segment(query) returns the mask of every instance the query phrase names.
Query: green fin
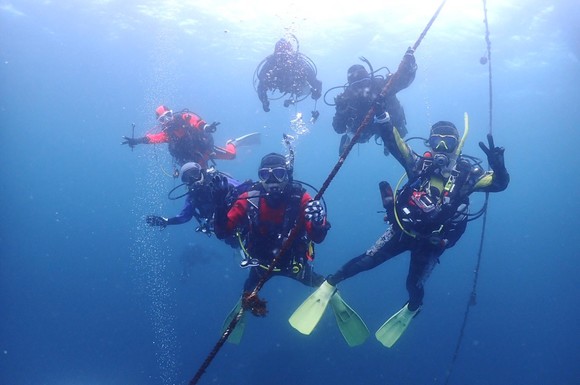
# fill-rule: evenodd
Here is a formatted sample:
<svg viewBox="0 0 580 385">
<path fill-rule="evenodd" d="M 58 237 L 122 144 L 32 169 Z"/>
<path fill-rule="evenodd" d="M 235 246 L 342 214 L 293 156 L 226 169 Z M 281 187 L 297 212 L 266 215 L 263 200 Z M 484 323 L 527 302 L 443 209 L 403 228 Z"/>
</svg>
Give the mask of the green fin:
<svg viewBox="0 0 580 385">
<path fill-rule="evenodd" d="M 261 142 L 261 133 L 259 132 L 255 132 L 253 133 L 247 134 L 237 138 L 233 140 L 233 144 L 237 147 L 242 146 L 246 146 L 260 144 Z"/>
<path fill-rule="evenodd" d="M 244 313 L 238 322 L 233 330 L 228 337 L 227 342 L 235 344 L 239 344 L 242 338 L 244 332 L 246 321 L 246 314 Z M 222 335 L 226 330 L 227 328 L 240 311 L 241 307 L 241 298 L 228 315 L 224 322 L 222 326 Z"/>
<path fill-rule="evenodd" d="M 326 281 L 324 281 L 319 288 L 310 295 L 296 310 L 289 319 L 289 323 L 302 334 L 309 335 L 317 325 L 325 311 L 330 300 L 336 289 Z"/>
<path fill-rule="evenodd" d="M 365 323 L 360 317 L 341 297 L 338 291 L 332 296 L 330 301 L 338 326 L 344 338 L 350 347 L 359 345 L 365 342 L 370 333 Z"/>
<path fill-rule="evenodd" d="M 389 348 L 394 345 L 404 332 L 410 323 L 414 316 L 418 313 L 419 309 L 411 312 L 408 308 L 408 303 L 405 306 L 392 316 L 379 328 L 375 334 L 376 338 L 385 346 Z"/>
</svg>

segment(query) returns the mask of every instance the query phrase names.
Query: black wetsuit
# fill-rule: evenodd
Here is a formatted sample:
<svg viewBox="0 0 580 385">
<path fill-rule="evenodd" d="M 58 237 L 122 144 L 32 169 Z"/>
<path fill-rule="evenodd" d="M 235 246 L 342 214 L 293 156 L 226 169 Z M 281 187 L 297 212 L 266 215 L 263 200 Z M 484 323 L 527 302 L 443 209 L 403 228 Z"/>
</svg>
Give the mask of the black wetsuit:
<svg viewBox="0 0 580 385">
<path fill-rule="evenodd" d="M 343 93 L 339 94 L 335 99 L 336 109 L 332 124 L 335 132 L 342 135 L 339 147 L 339 155 L 341 155 L 361 124 L 366 115 L 385 86 L 389 78 L 371 76 L 356 81 L 348 85 Z M 390 114 L 391 120 L 403 138 L 407 133 L 405 112 L 396 94 L 407 87 L 413 82 L 417 69 L 413 55 L 406 55 L 400 67 L 395 74 L 389 75 L 393 77 L 389 92 L 382 100 L 382 108 Z M 363 130 L 358 139 L 357 143 L 367 143 L 373 136 L 377 139 L 380 135 L 378 124 L 371 121 Z M 388 155 L 388 151 L 385 147 L 385 155 Z"/>
<path fill-rule="evenodd" d="M 403 140 L 390 123 L 383 123 L 382 137 L 389 150 L 405 169 L 409 180 L 397 194 L 396 201 L 389 217 L 389 226 L 371 248 L 348 262 L 327 279 L 330 284 L 334 285 L 363 271 L 369 270 L 406 251 L 412 252 L 406 283 L 406 287 L 409 294 L 409 310 L 414 311 L 422 305 L 424 294 L 424 284 L 443 252 L 454 245 L 464 232 L 467 222 L 467 209 L 470 194 L 477 191 L 484 192 L 497 192 L 506 189 L 509 182 L 509 174 L 505 168 L 486 172 L 459 156 L 453 171 L 455 183 L 449 184 L 449 179 L 441 175 L 441 169 L 433 165 L 428 157 L 417 156 Z M 421 198 L 428 199 L 423 202 L 432 202 L 435 206 L 419 208 Z"/>
<path fill-rule="evenodd" d="M 309 63 L 309 61 L 302 53 L 296 52 L 291 54 L 273 54 L 268 56 L 259 71 L 257 88 L 258 96 L 266 109 L 269 104 L 268 96 L 267 94 L 268 90 L 278 90 L 280 93 L 289 95 L 292 99 L 297 99 L 310 93 L 313 100 L 320 99 L 322 87 L 322 82 L 317 79 L 315 70 Z"/>
</svg>

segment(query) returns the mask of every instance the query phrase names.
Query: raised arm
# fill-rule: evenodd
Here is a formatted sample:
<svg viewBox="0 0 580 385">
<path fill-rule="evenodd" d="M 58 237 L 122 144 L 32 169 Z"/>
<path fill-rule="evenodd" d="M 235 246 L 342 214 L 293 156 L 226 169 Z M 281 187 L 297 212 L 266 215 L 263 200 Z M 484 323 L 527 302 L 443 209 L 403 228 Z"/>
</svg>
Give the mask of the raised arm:
<svg viewBox="0 0 580 385">
<path fill-rule="evenodd" d="M 393 95 L 406 88 L 413 82 L 417 71 L 417 66 L 413 51 L 410 47 L 406 52 L 395 74 L 393 74 L 392 83 L 390 87 L 389 95 Z"/>
<path fill-rule="evenodd" d="M 502 147 L 496 147 L 492 135 L 488 133 L 487 138 L 489 147 L 482 142 L 479 143 L 480 148 L 483 150 L 487 157 L 490 168 L 493 170 L 485 173 L 477 182 L 474 187 L 474 191 L 495 192 L 499 192 L 505 190 L 509 184 L 510 180 L 509 174 L 505 166 L 504 159 L 504 155 L 505 149 Z"/>
</svg>

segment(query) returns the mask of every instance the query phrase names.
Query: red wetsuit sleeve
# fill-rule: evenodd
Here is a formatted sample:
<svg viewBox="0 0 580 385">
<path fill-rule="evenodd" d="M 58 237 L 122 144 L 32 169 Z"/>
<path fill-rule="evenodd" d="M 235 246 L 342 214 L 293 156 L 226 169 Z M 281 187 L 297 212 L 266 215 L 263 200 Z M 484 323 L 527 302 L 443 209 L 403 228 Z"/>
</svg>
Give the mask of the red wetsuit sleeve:
<svg viewBox="0 0 580 385">
<path fill-rule="evenodd" d="M 226 231 L 228 234 L 232 234 L 237 226 L 240 224 L 247 214 L 247 205 L 249 204 L 247 199 L 248 195 L 247 192 L 243 192 L 235 202 L 230 209 L 227 214 Z"/>
<path fill-rule="evenodd" d="M 169 141 L 169 137 L 165 131 L 164 131 L 154 134 L 147 134 L 146 137 L 148 138 L 149 142 L 154 144 L 161 143 L 166 143 Z"/>
<path fill-rule="evenodd" d="M 236 156 L 237 151 L 236 147 L 233 143 L 229 143 L 224 147 L 214 146 L 214 155 L 211 157 L 217 159 L 230 160 L 234 159 Z"/>
<path fill-rule="evenodd" d="M 247 192 L 245 192 L 239 196 L 228 211 L 225 206 L 220 205 L 216 208 L 214 224 L 214 231 L 218 239 L 225 239 L 233 234 L 237 226 L 241 224 L 242 221 L 246 216 L 248 202 L 247 197 Z"/>
</svg>

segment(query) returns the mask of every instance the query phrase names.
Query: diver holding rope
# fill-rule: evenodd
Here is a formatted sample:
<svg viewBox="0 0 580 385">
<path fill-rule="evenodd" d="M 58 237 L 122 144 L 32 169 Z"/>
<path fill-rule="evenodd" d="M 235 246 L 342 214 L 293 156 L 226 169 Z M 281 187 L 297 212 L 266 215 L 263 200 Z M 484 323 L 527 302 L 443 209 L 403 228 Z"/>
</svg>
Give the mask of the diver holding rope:
<svg viewBox="0 0 580 385">
<path fill-rule="evenodd" d="M 239 234 L 240 247 L 246 255 L 246 262 L 240 267 L 248 269 L 249 274 L 244 284 L 242 297 L 230 315 L 227 325 L 242 307 L 242 302 L 251 292 L 268 271 L 271 263 L 297 223 L 303 223 L 303 231 L 293 242 L 283 259 L 273 271 L 271 275 L 288 277 L 308 286 L 317 287 L 324 281 L 324 277 L 314 271 L 312 264 L 314 257 L 314 246 L 324 240 L 330 227 L 323 203 L 313 199 L 300 182 L 293 179 L 294 169 L 291 158 L 278 153 L 269 153 L 262 158 L 258 171 L 259 181 L 238 196 L 230 208 L 223 203 L 228 193 L 227 182 L 220 176 L 215 177 L 213 195 L 217 206 L 214 225 L 216 237 L 222 239 Z M 256 316 L 263 317 L 267 314 L 266 301 L 256 298 L 247 309 Z M 240 335 L 235 333 L 230 336 L 229 342 L 239 341 Z M 243 317 L 236 328 L 239 333 L 243 328 Z"/>
<path fill-rule="evenodd" d="M 333 128 L 337 134 L 342 134 L 338 151 L 339 157 L 344 151 L 345 147 L 349 144 L 365 116 L 393 74 L 385 67 L 374 70 L 369 60 L 360 56 L 361 61 L 367 64 L 369 71 L 362 64 L 354 64 L 347 70 L 347 85 L 330 88 L 325 94 L 324 100 L 327 105 L 335 107 L 335 113 L 332 124 Z M 381 108 L 387 111 L 391 117 L 392 122 L 403 138 L 407 133 L 405 112 L 396 94 L 400 91 L 410 86 L 414 80 L 417 69 L 413 48 L 409 48 L 403 58 L 403 65 L 399 66 L 396 77 L 389 91 L 382 100 Z M 363 129 L 356 143 L 367 143 L 373 136 L 377 144 L 380 139 L 378 124 L 372 122 Z M 326 96 L 328 92 L 338 88 L 344 89 L 334 99 L 334 104 L 326 102 Z M 384 76 L 379 73 L 383 68 L 388 72 Z M 389 155 L 388 149 L 384 147 L 385 156 Z"/>
</svg>

